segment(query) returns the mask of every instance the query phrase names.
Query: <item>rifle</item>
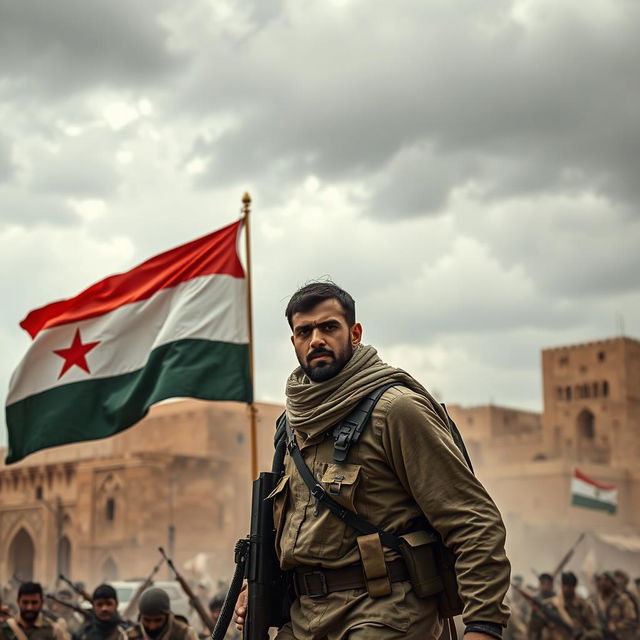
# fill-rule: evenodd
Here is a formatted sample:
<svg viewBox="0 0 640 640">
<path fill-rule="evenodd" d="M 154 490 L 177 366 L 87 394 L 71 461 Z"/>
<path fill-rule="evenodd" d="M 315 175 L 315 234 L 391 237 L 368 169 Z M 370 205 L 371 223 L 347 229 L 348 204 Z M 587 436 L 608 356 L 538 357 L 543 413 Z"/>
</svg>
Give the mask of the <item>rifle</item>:
<svg viewBox="0 0 640 640">
<path fill-rule="evenodd" d="M 570 633 L 572 638 L 577 638 L 581 635 L 581 631 L 569 624 L 554 610 L 538 600 L 512 582 L 511 586 L 534 608 L 539 611 L 546 620 L 556 626 Z"/>
<path fill-rule="evenodd" d="M 165 561 L 164 556 L 154 567 L 149 575 L 143 583 L 138 588 L 128 603 L 122 614 L 123 621 L 130 619 L 136 608 L 143 592 L 153 585 L 153 578 Z"/>
<path fill-rule="evenodd" d="M 272 501 L 267 498 L 281 479 L 286 445 L 285 439 L 279 437 L 280 431 L 276 432 L 276 451 L 271 472 L 262 472 L 253 483 L 250 535 L 238 541 L 235 548 L 235 557 L 236 569 L 217 622 L 210 640 L 223 640 L 231 620 L 236 602 L 242 587 L 243 577 L 247 577 L 248 587 L 247 613 L 243 633 L 244 640 L 268 640 L 270 627 L 280 627 L 288 620 L 290 601 L 288 597 L 289 587 L 287 574 L 283 573 L 280 569 L 275 552 L 275 529 L 273 520 Z"/>
<path fill-rule="evenodd" d="M 62 600 L 51 594 L 46 593 L 45 598 L 54 602 L 62 606 L 69 608 L 82 615 L 85 620 L 91 618 L 91 612 L 80 607 L 72 603 Z"/>
<path fill-rule="evenodd" d="M 59 574 L 59 579 L 61 580 L 71 587 L 74 592 L 75 592 L 85 600 L 91 604 L 93 604 L 93 600 L 86 590 L 85 590 L 78 585 L 74 583 L 68 578 L 62 574 Z"/>
<path fill-rule="evenodd" d="M 569 549 L 565 555 L 561 560 L 551 575 L 552 575 L 554 579 L 558 576 L 568 563 L 572 557 L 579 544 L 581 543 L 585 536 L 585 532 L 582 532 L 576 541 Z"/>
<path fill-rule="evenodd" d="M 157 548 L 173 572 L 176 579 L 189 599 L 190 605 L 198 614 L 203 624 L 208 628 L 210 632 L 213 632 L 214 625 L 199 599 L 194 593 L 182 575 L 178 572 L 170 558 L 166 554 L 162 546 Z"/>
</svg>

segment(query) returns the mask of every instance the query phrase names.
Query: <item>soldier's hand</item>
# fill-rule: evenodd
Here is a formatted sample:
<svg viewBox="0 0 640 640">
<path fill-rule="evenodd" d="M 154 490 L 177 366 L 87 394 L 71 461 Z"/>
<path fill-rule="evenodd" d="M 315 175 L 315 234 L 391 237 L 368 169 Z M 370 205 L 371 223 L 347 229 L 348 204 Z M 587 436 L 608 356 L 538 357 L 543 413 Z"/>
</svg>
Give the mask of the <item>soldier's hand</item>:
<svg viewBox="0 0 640 640">
<path fill-rule="evenodd" d="M 235 617 L 236 628 L 240 631 L 244 630 L 243 629 L 247 611 L 247 603 L 248 597 L 247 586 L 248 585 L 244 584 L 240 593 L 238 599 L 236 603 L 235 611 L 236 619 Z"/>
</svg>

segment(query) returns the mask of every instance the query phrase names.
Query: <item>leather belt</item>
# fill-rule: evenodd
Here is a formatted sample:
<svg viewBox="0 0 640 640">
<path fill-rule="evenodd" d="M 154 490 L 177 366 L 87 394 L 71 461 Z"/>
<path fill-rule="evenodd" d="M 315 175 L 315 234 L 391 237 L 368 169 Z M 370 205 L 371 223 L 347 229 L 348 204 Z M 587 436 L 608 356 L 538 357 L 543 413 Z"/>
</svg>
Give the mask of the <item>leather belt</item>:
<svg viewBox="0 0 640 640">
<path fill-rule="evenodd" d="M 303 595 L 313 598 L 323 597 L 333 592 L 356 589 L 367 589 L 362 564 L 358 563 L 339 569 L 323 569 L 319 567 L 307 566 L 296 567 L 294 571 L 294 586 L 297 596 Z M 398 558 L 386 564 L 390 582 L 396 582 L 410 580 L 403 558 Z"/>
</svg>

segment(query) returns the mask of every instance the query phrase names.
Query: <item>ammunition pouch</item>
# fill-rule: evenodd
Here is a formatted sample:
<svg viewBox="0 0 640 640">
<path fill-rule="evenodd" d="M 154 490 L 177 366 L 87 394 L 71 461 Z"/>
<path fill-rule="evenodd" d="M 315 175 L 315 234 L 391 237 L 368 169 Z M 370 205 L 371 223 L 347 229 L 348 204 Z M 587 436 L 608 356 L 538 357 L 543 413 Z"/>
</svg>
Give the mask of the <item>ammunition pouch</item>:
<svg viewBox="0 0 640 640">
<path fill-rule="evenodd" d="M 400 536 L 401 543 L 398 550 L 402 556 L 408 571 L 413 589 L 416 595 L 421 598 L 437 596 L 439 614 L 443 618 L 448 618 L 461 614 L 463 607 L 462 602 L 459 596 L 455 572 L 455 556 L 442 542 L 438 534 L 433 530 L 420 530 Z"/>
<path fill-rule="evenodd" d="M 438 543 L 438 538 L 434 531 L 417 531 L 400 536 L 401 543 L 399 549 L 408 571 L 413 589 L 416 595 L 421 598 L 433 596 L 443 591 L 443 582 L 438 570 L 434 546 Z"/>
</svg>

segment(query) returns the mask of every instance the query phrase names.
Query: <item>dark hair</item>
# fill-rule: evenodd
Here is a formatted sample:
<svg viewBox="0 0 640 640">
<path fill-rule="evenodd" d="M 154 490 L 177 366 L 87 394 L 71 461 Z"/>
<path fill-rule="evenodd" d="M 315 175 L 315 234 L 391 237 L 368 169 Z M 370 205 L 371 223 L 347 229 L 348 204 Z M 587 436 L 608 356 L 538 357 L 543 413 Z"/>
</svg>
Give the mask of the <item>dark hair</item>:
<svg viewBox="0 0 640 640">
<path fill-rule="evenodd" d="M 224 603 L 224 597 L 220 595 L 216 595 L 211 598 L 208 604 L 209 611 L 214 611 L 222 607 Z"/>
<path fill-rule="evenodd" d="M 548 573 L 540 573 L 538 577 L 539 581 L 546 580 L 553 582 L 553 576 Z"/>
<path fill-rule="evenodd" d="M 572 571 L 562 573 L 561 577 L 561 581 L 563 585 L 573 586 L 575 587 L 577 585 L 578 581 L 576 576 Z"/>
<path fill-rule="evenodd" d="M 96 587 L 92 595 L 92 598 L 94 601 L 100 599 L 112 599 L 118 601 L 117 593 L 115 589 L 109 584 L 103 583 Z"/>
<path fill-rule="evenodd" d="M 39 594 L 43 598 L 43 591 L 42 587 L 40 583 L 32 582 L 25 582 L 20 585 L 18 592 L 18 599 L 24 595 Z"/>
<path fill-rule="evenodd" d="M 326 300 L 335 299 L 339 302 L 345 313 L 347 324 L 351 326 L 356 323 L 355 306 L 355 302 L 350 294 L 331 281 L 322 281 L 307 284 L 294 293 L 288 303 L 285 311 L 285 315 L 291 328 L 292 326 L 292 318 L 295 313 L 303 312 L 308 312 L 320 303 Z"/>
</svg>

